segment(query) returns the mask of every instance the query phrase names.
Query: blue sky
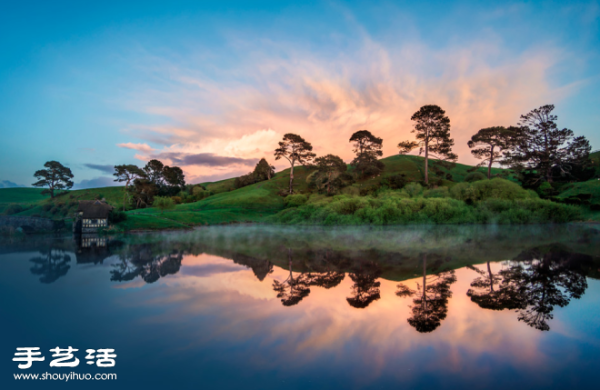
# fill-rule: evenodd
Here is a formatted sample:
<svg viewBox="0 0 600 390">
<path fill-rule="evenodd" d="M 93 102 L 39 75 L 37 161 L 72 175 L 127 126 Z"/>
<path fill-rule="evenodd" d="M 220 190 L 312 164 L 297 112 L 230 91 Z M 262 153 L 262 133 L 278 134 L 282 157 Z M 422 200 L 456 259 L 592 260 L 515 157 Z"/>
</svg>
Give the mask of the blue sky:
<svg viewBox="0 0 600 390">
<path fill-rule="evenodd" d="M 0 159 L 0 186 L 32 184 L 33 172 L 49 160 L 58 160 L 72 169 L 79 187 L 108 185 L 113 164 L 132 163 L 143 165 L 149 158 L 159 158 L 170 164 L 181 164 L 190 182 L 222 179 L 250 171 L 258 158 L 265 157 L 272 161 L 272 150 L 285 132 L 297 132 L 314 144 L 317 154 L 336 153 L 348 161 L 352 154 L 347 140 L 354 131 L 366 128 L 384 139 L 385 155 L 396 153 L 396 143 L 411 136 L 410 115 L 424 104 L 439 104 L 449 114 L 460 162 L 474 163 L 465 142 L 481 127 L 516 124 L 519 115 L 544 104 L 555 103 L 560 125 L 588 137 L 595 149 L 600 148 L 600 66 L 600 7 L 598 2 L 297 2 L 210 2 L 188 1 L 152 2 L 103 2 L 93 5 L 77 2 L 5 2 L 0 19 L 0 131 L 2 136 Z"/>
</svg>

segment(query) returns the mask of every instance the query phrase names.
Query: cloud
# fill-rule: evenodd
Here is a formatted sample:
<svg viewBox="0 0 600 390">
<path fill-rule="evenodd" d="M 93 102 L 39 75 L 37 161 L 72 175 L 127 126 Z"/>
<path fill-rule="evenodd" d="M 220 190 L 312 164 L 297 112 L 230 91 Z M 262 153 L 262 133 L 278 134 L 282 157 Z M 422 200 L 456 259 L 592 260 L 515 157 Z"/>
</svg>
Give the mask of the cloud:
<svg viewBox="0 0 600 390">
<path fill-rule="evenodd" d="M 246 165 L 248 166 L 255 165 L 259 160 L 254 158 L 247 159 L 235 157 L 219 156 L 212 153 L 186 154 L 182 153 L 161 153 L 152 157 L 160 160 L 167 159 L 171 161 L 175 164 L 178 164 L 182 166 L 197 165 L 201 166 L 218 167 L 233 165 Z"/>
<path fill-rule="evenodd" d="M 131 143 L 119 145 L 136 145 L 138 159 L 146 161 L 155 156 L 162 156 L 182 165 L 187 178 L 232 177 L 241 167 L 264 157 L 278 169 L 286 168 L 286 160 L 275 161 L 272 153 L 285 133 L 297 133 L 313 144 L 316 155 L 334 154 L 349 162 L 354 156 L 348 139 L 356 130 L 367 129 L 383 139 L 384 157 L 396 154 L 398 141 L 414 140 L 412 114 L 425 104 L 438 104 L 445 110 L 451 121 L 451 134 L 460 163 L 478 163 L 467 146 L 469 138 L 481 128 L 515 124 L 521 114 L 547 103 L 558 104 L 578 87 L 577 82 L 562 83 L 556 76 L 557 69 L 564 69 L 565 59 L 575 57 L 570 49 L 539 41 L 518 48 L 502 40 L 502 36 L 491 27 L 462 39 L 427 44 L 415 33 L 372 36 L 355 19 L 350 21 L 352 33 L 331 35 L 332 39 L 315 46 L 283 38 L 231 35 L 222 50 L 210 52 L 214 61 L 203 61 L 206 50 L 201 44 L 183 54 L 169 57 L 168 52 L 140 47 L 123 57 L 129 67 L 138 71 L 122 90 L 127 92 L 117 98 L 120 106 L 139 115 L 140 121 L 126 125 L 123 131 L 129 136 L 157 146 L 154 152 Z M 230 57 L 244 60 L 231 62 Z M 574 80 L 569 76 L 560 80 Z"/>
<path fill-rule="evenodd" d="M 0 181 L 0 188 L 11 188 L 22 187 L 26 187 L 23 185 L 17 184 L 11 181 L 7 180 L 4 180 Z"/>
<path fill-rule="evenodd" d="M 80 189 L 99 188 L 101 187 L 120 186 L 121 184 L 108 177 L 98 177 L 93 179 L 87 180 L 83 180 L 78 183 L 74 183 L 73 189 L 77 190 Z"/>
<path fill-rule="evenodd" d="M 114 171 L 114 166 L 112 165 L 105 165 L 93 164 L 89 163 L 91 164 L 83 164 L 88 168 L 98 170 L 105 173 L 112 174 Z"/>
<path fill-rule="evenodd" d="M 128 142 L 130 143 L 123 143 L 117 144 L 118 147 L 146 152 L 151 152 L 157 150 L 147 145 L 149 144 L 141 143 L 134 143 Z"/>
</svg>

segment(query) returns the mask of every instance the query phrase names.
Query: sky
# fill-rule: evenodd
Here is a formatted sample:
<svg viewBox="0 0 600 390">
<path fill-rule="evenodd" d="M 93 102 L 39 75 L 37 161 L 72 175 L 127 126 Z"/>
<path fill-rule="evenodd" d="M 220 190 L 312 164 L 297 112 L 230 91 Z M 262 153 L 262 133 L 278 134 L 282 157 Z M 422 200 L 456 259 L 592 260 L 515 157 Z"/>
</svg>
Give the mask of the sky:
<svg viewBox="0 0 600 390">
<path fill-rule="evenodd" d="M 517 124 L 519 116 L 544 104 L 555 104 L 558 124 L 588 138 L 594 150 L 600 149 L 600 2 L 570 2 L 333 1 L 175 1 L 80 2 L 60 1 L 3 2 L 0 22 L 0 187 L 29 186 L 35 181 L 32 174 L 48 160 L 57 160 L 73 170 L 76 189 L 114 185 L 112 174 L 114 164 L 144 164 L 152 158 L 183 168 L 188 183 L 214 181 L 249 173 L 262 156 L 281 170 L 286 167 L 287 160 L 274 161 L 273 152 L 285 133 L 297 133 L 313 145 L 316 155 L 337 154 L 349 163 L 353 155 L 349 139 L 353 132 L 366 129 L 383 139 L 384 156 L 396 154 L 398 141 L 414 139 L 410 116 L 426 103 L 440 105 L 451 119 L 451 134 L 460 163 L 477 164 L 466 144 L 472 135 L 484 127 Z"/>
</svg>

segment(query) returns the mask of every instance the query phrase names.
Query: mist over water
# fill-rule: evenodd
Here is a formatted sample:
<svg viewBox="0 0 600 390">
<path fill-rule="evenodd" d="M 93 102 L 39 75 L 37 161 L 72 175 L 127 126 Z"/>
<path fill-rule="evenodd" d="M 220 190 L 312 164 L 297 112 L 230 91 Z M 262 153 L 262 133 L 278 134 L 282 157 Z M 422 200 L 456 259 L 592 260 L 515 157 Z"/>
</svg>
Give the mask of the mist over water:
<svg viewBox="0 0 600 390">
<path fill-rule="evenodd" d="M 10 358 L 17 347 L 38 345 L 43 350 L 71 345 L 75 348 L 115 348 L 118 354 L 114 387 L 163 386 L 221 388 L 378 388 L 389 386 L 412 388 L 537 388 L 560 388 L 593 384 L 600 357 L 600 231 L 596 225 L 498 226 L 439 226 L 388 228 L 287 228 L 244 225 L 201 228 L 193 231 L 83 238 L 34 236 L 0 243 L 0 293 L 6 298 L 0 304 L 2 336 L 0 348 Z M 0 366 L 11 388 L 16 365 Z M 31 372 L 52 371 L 47 362 L 32 366 Z M 79 366 L 74 372 L 91 372 L 89 367 Z M 65 385 L 47 382 L 50 388 Z M 40 385 L 22 382 L 23 387 Z"/>
</svg>

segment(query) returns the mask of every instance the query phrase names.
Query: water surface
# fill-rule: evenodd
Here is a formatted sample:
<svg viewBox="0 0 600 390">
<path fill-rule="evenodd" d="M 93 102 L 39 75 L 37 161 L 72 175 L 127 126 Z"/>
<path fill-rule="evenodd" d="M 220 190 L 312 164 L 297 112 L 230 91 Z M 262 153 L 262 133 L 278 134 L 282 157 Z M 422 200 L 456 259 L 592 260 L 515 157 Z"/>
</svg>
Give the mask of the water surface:
<svg viewBox="0 0 600 390">
<path fill-rule="evenodd" d="M 342 388 L 565 388 L 596 385 L 600 356 L 600 234 L 596 226 L 569 225 L 516 227 L 417 227 L 378 229 L 298 229 L 254 227 L 212 227 L 184 233 L 163 233 L 75 240 L 71 237 L 30 237 L 3 241 L 0 245 L 0 300 L 2 361 L 0 365 L 2 388 L 95 388 L 247 388 L 251 389 Z M 84 349 L 114 348 L 118 355 L 115 368 L 102 369 L 82 364 L 75 368 L 49 368 L 50 349 L 57 346 Z M 115 372 L 119 379 L 111 382 L 15 382 L 13 373 L 26 372 Z M 16 347 L 39 346 L 48 360 L 34 363 L 30 370 L 19 370 L 12 360 Z"/>
</svg>

